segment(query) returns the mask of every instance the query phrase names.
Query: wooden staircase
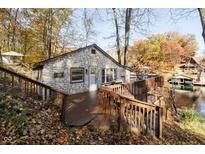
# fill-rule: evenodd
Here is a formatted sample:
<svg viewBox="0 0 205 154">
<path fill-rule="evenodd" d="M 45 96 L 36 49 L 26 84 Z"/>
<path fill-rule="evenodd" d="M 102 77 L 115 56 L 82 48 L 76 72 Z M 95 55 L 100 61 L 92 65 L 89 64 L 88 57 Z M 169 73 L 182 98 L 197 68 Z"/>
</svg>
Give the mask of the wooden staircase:
<svg viewBox="0 0 205 154">
<path fill-rule="evenodd" d="M 2 83 L 2 89 L 8 87 L 12 88 L 17 87 L 19 87 L 22 93 L 24 93 L 27 97 L 31 97 L 36 99 L 47 100 L 57 101 L 62 104 L 64 102 L 64 98 L 66 95 L 66 94 L 47 85 L 38 81 L 32 79 L 28 77 L 10 70 L 0 66 L 0 79 Z"/>
</svg>

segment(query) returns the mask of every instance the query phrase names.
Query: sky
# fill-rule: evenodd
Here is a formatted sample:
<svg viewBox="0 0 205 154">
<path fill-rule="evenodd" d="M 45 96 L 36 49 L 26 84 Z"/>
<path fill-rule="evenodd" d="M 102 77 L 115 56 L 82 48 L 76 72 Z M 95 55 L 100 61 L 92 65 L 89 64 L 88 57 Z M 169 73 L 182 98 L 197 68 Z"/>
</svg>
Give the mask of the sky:
<svg viewBox="0 0 205 154">
<path fill-rule="evenodd" d="M 181 34 L 194 34 L 198 43 L 199 49 L 196 53 L 197 56 L 204 54 L 205 44 L 204 46 L 204 41 L 202 37 L 202 29 L 200 19 L 197 10 L 192 13 L 191 12 L 189 17 L 185 16 L 187 17 L 182 18 L 176 22 L 173 21 L 169 12 L 169 9 L 154 9 L 155 15 L 156 13 L 156 18 L 152 18 L 156 21 L 154 21 L 152 26 L 150 27 L 148 35 L 143 35 L 136 32 L 134 32 L 130 41 L 130 45 L 132 45 L 134 41 L 141 39 L 146 39 L 146 37 L 152 34 L 161 33 L 172 31 L 175 31 L 180 33 Z M 115 31 L 114 27 L 113 22 L 110 22 L 98 20 L 99 21 L 95 22 L 95 26 L 94 28 L 96 32 L 96 35 L 92 41 L 92 43 L 95 43 L 105 50 L 110 50 L 113 46 L 113 42 L 115 42 L 115 38 L 108 39 L 109 36 L 113 35 Z M 108 16 L 105 11 L 101 11 L 101 17 L 99 18 L 105 18 Z"/>
</svg>

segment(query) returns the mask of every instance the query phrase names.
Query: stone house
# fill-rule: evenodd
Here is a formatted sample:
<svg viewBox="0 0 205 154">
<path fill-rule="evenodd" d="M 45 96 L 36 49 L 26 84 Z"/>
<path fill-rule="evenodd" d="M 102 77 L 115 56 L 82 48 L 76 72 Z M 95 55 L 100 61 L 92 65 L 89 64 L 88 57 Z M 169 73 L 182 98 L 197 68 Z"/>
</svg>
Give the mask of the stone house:
<svg viewBox="0 0 205 154">
<path fill-rule="evenodd" d="M 95 44 L 94 44 L 60 55 L 56 57 L 45 60 L 34 65 L 33 69 L 32 78 L 36 80 L 40 81 L 54 88 L 65 92 L 70 95 L 73 94 L 96 90 L 100 87 L 108 84 L 121 82 L 124 83 L 131 82 L 136 80 L 136 73 L 132 72 L 132 70 L 128 67 L 124 66 L 120 64 L 101 48 Z"/>
</svg>

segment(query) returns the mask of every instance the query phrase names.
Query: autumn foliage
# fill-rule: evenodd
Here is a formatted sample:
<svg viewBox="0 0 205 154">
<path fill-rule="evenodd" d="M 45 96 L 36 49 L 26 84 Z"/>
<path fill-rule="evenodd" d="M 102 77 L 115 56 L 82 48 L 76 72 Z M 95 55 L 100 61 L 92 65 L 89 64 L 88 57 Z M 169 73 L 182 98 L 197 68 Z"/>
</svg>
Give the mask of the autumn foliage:
<svg viewBox="0 0 205 154">
<path fill-rule="evenodd" d="M 161 70 L 169 69 L 174 67 L 177 64 L 186 63 L 195 53 L 198 48 L 196 40 L 194 35 L 189 34 L 185 35 L 182 35 L 176 32 L 168 32 L 166 33 L 153 35 L 144 40 L 139 40 L 134 43 L 134 45 L 129 48 L 129 65 L 134 67 L 137 71 L 142 72 L 144 73 L 145 71 L 150 73 L 157 72 Z"/>
<path fill-rule="evenodd" d="M 72 13 L 72 9 L 63 9 L 49 8 L 51 9 L 44 8 L 40 9 L 34 8 L 28 9 L 30 8 L 23 9 L 5 8 L 0 9 L 0 47 L 2 52 L 14 51 L 24 54 L 24 60 L 22 61 L 28 64 L 32 64 L 45 59 L 50 58 L 62 52 L 65 47 L 62 36 L 65 32 L 65 27 L 69 25 L 70 18 Z"/>
</svg>

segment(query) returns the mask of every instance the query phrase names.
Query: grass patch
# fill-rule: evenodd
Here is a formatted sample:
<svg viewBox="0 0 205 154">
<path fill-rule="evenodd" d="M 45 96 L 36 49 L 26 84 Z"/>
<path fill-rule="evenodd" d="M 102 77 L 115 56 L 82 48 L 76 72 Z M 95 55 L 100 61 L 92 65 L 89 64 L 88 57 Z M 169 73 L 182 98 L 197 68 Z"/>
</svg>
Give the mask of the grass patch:
<svg viewBox="0 0 205 154">
<path fill-rule="evenodd" d="M 197 133 L 199 133 L 205 135 L 205 119 L 193 108 L 183 108 L 181 112 L 181 126 L 184 128 L 189 129 Z"/>
</svg>

